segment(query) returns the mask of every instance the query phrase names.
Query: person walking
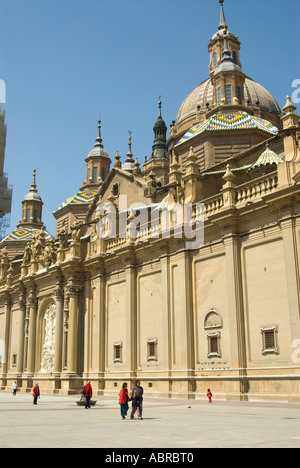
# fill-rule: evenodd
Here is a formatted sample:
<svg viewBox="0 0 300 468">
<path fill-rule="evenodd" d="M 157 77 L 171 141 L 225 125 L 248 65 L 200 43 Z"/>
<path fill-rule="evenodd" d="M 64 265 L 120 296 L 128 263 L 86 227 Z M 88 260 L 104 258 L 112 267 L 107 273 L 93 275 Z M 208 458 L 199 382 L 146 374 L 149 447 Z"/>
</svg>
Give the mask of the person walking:
<svg viewBox="0 0 300 468">
<path fill-rule="evenodd" d="M 39 397 L 40 399 L 40 391 L 39 386 L 40 385 L 36 384 L 33 389 L 32 393 L 33 399 L 34 397 L 33 404 L 33 405 L 37 405 L 37 401 Z"/>
<path fill-rule="evenodd" d="M 12 386 L 13 392 L 13 396 L 16 396 L 17 394 L 17 382 L 15 381 Z"/>
<path fill-rule="evenodd" d="M 139 408 L 140 404 L 140 400 L 138 395 L 138 391 L 136 390 L 134 391 L 134 395 L 131 399 L 132 403 L 132 406 L 131 419 L 135 419 L 134 418 L 135 413 L 137 413 L 138 417 L 138 419 L 142 419 L 141 416 Z"/>
<path fill-rule="evenodd" d="M 93 393 L 92 387 L 90 382 L 89 381 L 83 389 L 83 395 L 85 396 L 86 400 L 85 409 L 90 409 L 90 401 L 92 397 Z"/>
<path fill-rule="evenodd" d="M 119 397 L 119 401 L 122 419 L 125 420 L 126 417 L 128 412 L 129 406 L 128 407 L 129 398 L 128 389 L 128 385 L 127 383 L 123 383 L 122 389 L 120 390 Z"/>
<path fill-rule="evenodd" d="M 207 402 L 212 403 L 212 397 L 213 395 L 210 389 L 208 389 L 207 394 L 208 399 L 209 401 Z"/>
<path fill-rule="evenodd" d="M 141 419 L 143 419 L 142 415 L 143 413 L 143 400 L 144 390 L 142 386 L 140 380 L 137 380 L 134 387 L 133 386 L 132 395 L 132 399 L 134 396 L 134 392 L 137 391 L 139 400 L 139 411 Z"/>
</svg>

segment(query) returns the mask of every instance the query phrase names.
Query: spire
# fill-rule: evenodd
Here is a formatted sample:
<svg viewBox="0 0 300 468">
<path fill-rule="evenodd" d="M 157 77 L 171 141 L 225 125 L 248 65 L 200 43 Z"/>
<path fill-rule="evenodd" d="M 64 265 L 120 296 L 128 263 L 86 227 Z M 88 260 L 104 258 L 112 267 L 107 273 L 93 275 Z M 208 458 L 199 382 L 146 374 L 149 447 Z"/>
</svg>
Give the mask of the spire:
<svg viewBox="0 0 300 468">
<path fill-rule="evenodd" d="M 224 0 L 219 0 L 220 6 L 220 21 L 219 25 L 218 30 L 212 37 L 209 42 L 210 63 L 209 67 L 210 75 L 211 77 L 222 61 L 230 61 L 242 68 L 240 60 L 240 48 L 241 44 L 237 36 L 229 30 L 225 17 L 224 8 Z M 224 50 L 222 54 L 223 48 Z"/>
<path fill-rule="evenodd" d="M 104 148 L 102 143 L 101 130 L 101 116 L 99 113 L 98 127 L 98 131 L 97 136 L 94 147 L 99 147 Z"/>
<path fill-rule="evenodd" d="M 34 169 L 33 174 L 33 178 L 30 189 L 29 193 L 25 196 L 24 200 L 34 200 L 41 201 L 41 199 L 39 195 L 37 190 L 36 179 L 36 169 Z"/>
<path fill-rule="evenodd" d="M 130 131 L 129 132 L 128 141 L 128 145 L 129 149 L 127 155 L 127 157 L 124 164 L 123 165 L 123 170 L 128 171 L 133 171 L 135 162 L 133 158 L 132 147 L 132 135 Z"/>
<path fill-rule="evenodd" d="M 152 149 L 152 157 L 156 159 L 168 159 L 168 147 L 166 143 L 167 141 L 167 127 L 162 117 L 162 102 L 160 97 L 158 103 L 159 112 L 158 119 L 155 124 L 153 129 L 154 133 L 154 141 Z"/>
<path fill-rule="evenodd" d="M 229 29 L 228 28 L 225 17 L 224 9 L 223 4 L 224 4 L 224 0 L 219 0 L 219 1 L 221 8 L 220 15 L 220 19 L 219 30 L 225 29 Z"/>
<path fill-rule="evenodd" d="M 33 180 L 31 186 L 30 192 L 37 192 L 36 177 L 36 169 L 34 169 L 33 174 Z"/>
<path fill-rule="evenodd" d="M 88 157 L 104 157 L 109 158 L 108 154 L 107 153 L 104 148 L 104 146 L 102 142 L 101 129 L 101 117 L 99 113 L 97 136 L 95 140 L 94 148 L 89 152 Z"/>
</svg>

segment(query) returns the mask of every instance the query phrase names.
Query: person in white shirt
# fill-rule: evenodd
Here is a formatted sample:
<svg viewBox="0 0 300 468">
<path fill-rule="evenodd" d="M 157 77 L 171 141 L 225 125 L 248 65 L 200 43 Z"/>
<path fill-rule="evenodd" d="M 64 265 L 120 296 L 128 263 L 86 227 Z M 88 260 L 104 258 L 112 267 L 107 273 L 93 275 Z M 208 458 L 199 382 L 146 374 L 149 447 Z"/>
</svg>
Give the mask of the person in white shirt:
<svg viewBox="0 0 300 468">
<path fill-rule="evenodd" d="M 12 386 L 13 391 L 13 395 L 16 396 L 17 392 L 17 382 L 14 382 Z"/>
</svg>

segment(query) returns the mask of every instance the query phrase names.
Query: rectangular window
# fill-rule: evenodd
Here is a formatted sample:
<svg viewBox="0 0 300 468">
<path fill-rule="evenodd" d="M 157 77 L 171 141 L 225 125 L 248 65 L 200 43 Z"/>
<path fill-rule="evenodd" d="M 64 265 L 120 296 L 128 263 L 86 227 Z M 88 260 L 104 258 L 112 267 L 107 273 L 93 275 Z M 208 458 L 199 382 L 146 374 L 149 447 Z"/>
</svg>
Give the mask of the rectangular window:
<svg viewBox="0 0 300 468">
<path fill-rule="evenodd" d="M 222 95 L 222 91 L 220 86 L 218 89 L 217 87 L 217 105 L 219 106 L 221 101 Z"/>
<path fill-rule="evenodd" d="M 113 185 L 113 195 L 115 196 L 119 196 L 119 184 L 117 183 Z"/>
<path fill-rule="evenodd" d="M 38 210 L 34 209 L 33 220 L 34 223 L 37 223 L 38 221 Z"/>
<path fill-rule="evenodd" d="M 213 334 L 208 334 L 208 357 L 221 357 L 220 344 L 220 333 L 211 333 Z"/>
<path fill-rule="evenodd" d="M 213 57 L 213 66 L 216 67 L 217 67 L 217 65 L 218 61 L 216 52 L 214 52 Z"/>
<path fill-rule="evenodd" d="M 273 327 L 267 328 L 263 328 L 261 329 L 262 339 L 263 343 L 262 344 L 263 347 L 262 352 L 263 355 L 270 354 L 279 354 L 278 346 L 277 341 L 277 327 L 275 326 Z"/>
<path fill-rule="evenodd" d="M 94 183 L 98 183 L 98 169 L 97 167 L 93 167 L 93 178 L 92 182 Z"/>
<path fill-rule="evenodd" d="M 157 340 L 155 339 L 151 340 L 147 340 L 147 360 L 150 361 L 157 361 Z"/>
<path fill-rule="evenodd" d="M 101 168 L 101 175 L 102 181 L 104 181 L 106 177 L 106 172 L 105 168 Z"/>
<path fill-rule="evenodd" d="M 114 343 L 113 348 L 114 346 L 114 360 L 113 358 L 114 363 L 118 363 L 122 362 L 122 343 Z"/>
<path fill-rule="evenodd" d="M 30 222 L 31 212 L 31 210 L 30 209 L 26 209 L 26 222 Z"/>
<path fill-rule="evenodd" d="M 239 86 L 237 86 L 237 97 L 239 101 L 239 103 L 241 106 L 243 102 L 242 97 L 242 88 Z"/>
<path fill-rule="evenodd" d="M 87 173 L 87 180 L 89 180 L 91 176 L 91 172 L 90 168 L 88 168 Z"/>
<path fill-rule="evenodd" d="M 232 104 L 232 86 L 230 85 L 226 85 L 226 104 L 228 105 Z"/>
<path fill-rule="evenodd" d="M 12 367 L 16 367 L 17 365 L 17 355 L 15 352 L 12 356 Z"/>
</svg>

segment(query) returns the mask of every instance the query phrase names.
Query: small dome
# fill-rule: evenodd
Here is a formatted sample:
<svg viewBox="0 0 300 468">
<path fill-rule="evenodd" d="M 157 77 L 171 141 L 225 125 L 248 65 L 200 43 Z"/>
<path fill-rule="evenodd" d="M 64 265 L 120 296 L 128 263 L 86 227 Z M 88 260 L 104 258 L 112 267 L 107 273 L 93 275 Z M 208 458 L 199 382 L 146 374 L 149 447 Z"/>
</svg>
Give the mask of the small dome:
<svg viewBox="0 0 300 468">
<path fill-rule="evenodd" d="M 255 164 L 254 164 L 248 169 L 250 170 L 255 168 L 258 167 L 275 164 L 277 165 L 282 163 L 283 159 L 278 156 L 275 152 L 270 149 L 268 143 L 265 151 L 264 151 L 258 159 Z"/>
<path fill-rule="evenodd" d="M 176 121 L 176 125 L 181 125 L 186 120 L 193 116 L 196 116 L 197 111 L 206 109 L 208 104 L 210 108 L 214 103 L 214 89 L 210 78 L 201 83 L 185 100 L 179 110 Z M 246 77 L 244 88 L 245 101 L 250 101 L 250 105 L 257 106 L 262 110 L 269 112 L 277 116 L 279 115 L 281 111 L 279 105 L 270 93 L 265 88 L 248 77 Z"/>
<path fill-rule="evenodd" d="M 106 151 L 103 147 L 103 146 L 98 145 L 100 146 L 95 146 L 89 153 L 87 157 L 87 158 L 92 157 L 104 157 L 109 159 L 108 153 Z"/>
<path fill-rule="evenodd" d="M 40 202 L 42 201 L 40 195 L 36 192 L 30 191 L 24 198 L 24 200 L 28 201 L 37 200 L 35 201 L 40 201 Z"/>
</svg>

